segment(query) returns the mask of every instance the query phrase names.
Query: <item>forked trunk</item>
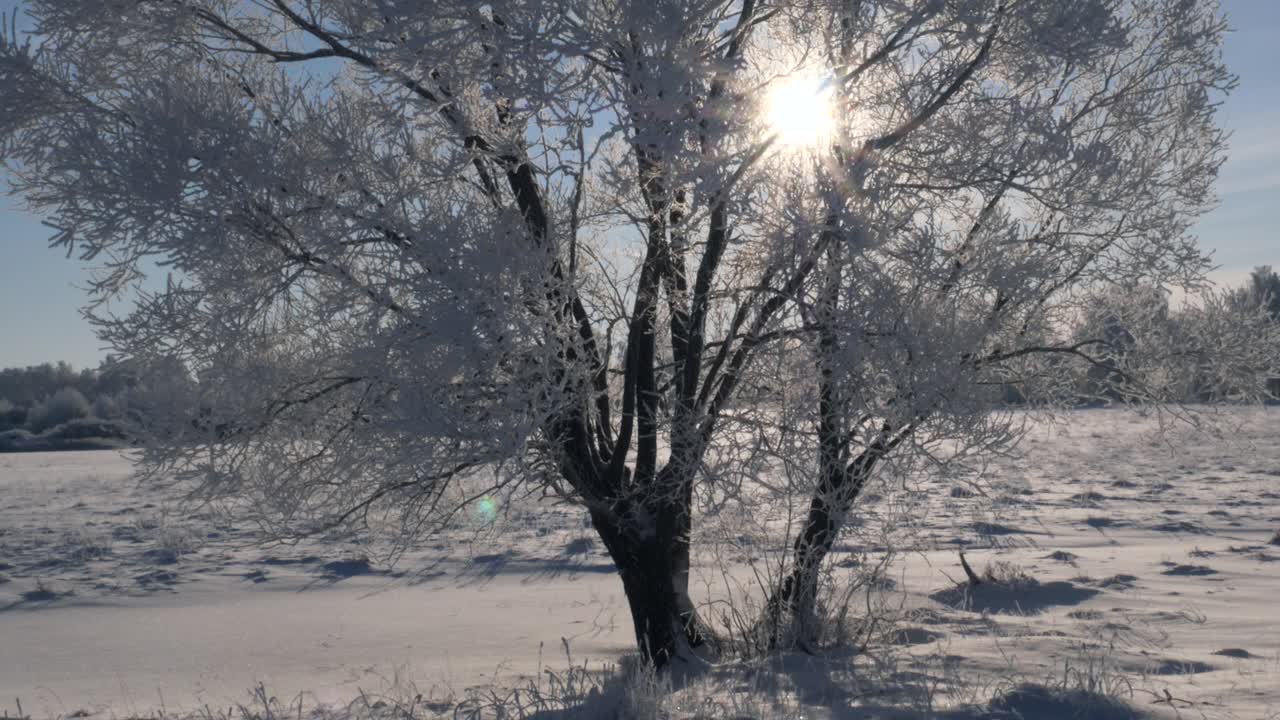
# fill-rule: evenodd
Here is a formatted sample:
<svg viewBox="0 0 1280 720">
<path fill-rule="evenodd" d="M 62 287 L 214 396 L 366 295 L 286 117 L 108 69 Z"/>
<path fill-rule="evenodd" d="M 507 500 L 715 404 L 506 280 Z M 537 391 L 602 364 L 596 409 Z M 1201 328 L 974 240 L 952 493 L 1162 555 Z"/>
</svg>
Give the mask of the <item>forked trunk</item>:
<svg viewBox="0 0 1280 720">
<path fill-rule="evenodd" d="M 660 531 L 643 537 L 636 533 L 623 531 L 613 519 L 595 511 L 591 513 L 593 523 L 616 565 L 631 612 L 637 645 L 644 657 L 658 669 L 663 669 L 674 659 L 685 655 L 692 644 L 685 629 L 691 625 L 696 627 L 696 617 L 687 594 L 687 571 L 682 580 L 676 565 L 677 552 L 673 538 Z M 687 569 L 687 542 L 684 563 Z"/>
<path fill-rule="evenodd" d="M 680 626 L 683 630 L 686 642 L 692 647 L 699 647 L 705 644 L 709 635 L 702 623 L 689 590 L 690 568 L 690 549 L 688 540 L 686 535 L 684 538 L 677 538 L 676 545 L 673 551 L 674 589 L 678 609 Z"/>
<path fill-rule="evenodd" d="M 683 630 L 686 642 L 692 647 L 699 647 L 705 644 L 709 634 L 704 627 L 692 599 L 689 589 L 691 562 L 692 500 L 692 482 L 686 482 L 683 487 L 682 498 L 683 510 L 677 514 L 672 540 L 671 557 L 673 572 L 673 579 L 680 619 L 680 626 Z"/>
</svg>

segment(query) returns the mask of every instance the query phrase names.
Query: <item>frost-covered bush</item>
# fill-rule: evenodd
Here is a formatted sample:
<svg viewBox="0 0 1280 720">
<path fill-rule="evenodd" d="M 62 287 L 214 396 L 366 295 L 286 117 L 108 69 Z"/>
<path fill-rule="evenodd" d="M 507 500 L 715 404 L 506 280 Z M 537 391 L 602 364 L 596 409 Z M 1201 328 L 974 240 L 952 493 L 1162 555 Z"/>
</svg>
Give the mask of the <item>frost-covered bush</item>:
<svg viewBox="0 0 1280 720">
<path fill-rule="evenodd" d="M 103 394 L 97 396 L 93 402 L 92 416 L 97 418 L 106 419 L 116 419 L 122 417 L 124 413 L 125 404 L 119 396 Z"/>
<path fill-rule="evenodd" d="M 72 420 L 86 417 L 90 414 L 91 406 L 82 393 L 74 388 L 64 387 L 33 406 L 27 414 L 27 429 L 37 433 Z"/>
<path fill-rule="evenodd" d="M 0 432 L 0 452 L 6 452 L 23 449 L 31 442 L 34 437 L 32 433 L 24 429 L 14 429 Z"/>
<path fill-rule="evenodd" d="M 117 421 L 105 420 L 93 417 L 88 417 L 72 420 L 45 431 L 41 437 L 53 440 L 78 440 L 95 438 L 125 440 L 128 436 L 124 425 Z"/>
<path fill-rule="evenodd" d="M 1275 321 L 1280 322 L 1280 276 L 1268 264 L 1254 268 L 1248 281 L 1242 286 L 1231 291 L 1230 300 L 1234 305 L 1244 308 L 1263 308 Z"/>
</svg>

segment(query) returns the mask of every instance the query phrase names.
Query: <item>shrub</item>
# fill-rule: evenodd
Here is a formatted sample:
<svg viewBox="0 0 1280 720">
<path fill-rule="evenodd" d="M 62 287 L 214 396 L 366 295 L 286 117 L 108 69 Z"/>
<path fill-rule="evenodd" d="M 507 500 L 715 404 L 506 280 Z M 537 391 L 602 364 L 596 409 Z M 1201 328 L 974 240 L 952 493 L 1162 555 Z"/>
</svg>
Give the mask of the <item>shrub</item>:
<svg viewBox="0 0 1280 720">
<path fill-rule="evenodd" d="M 106 419 L 116 419 L 122 417 L 124 408 L 122 402 L 117 396 L 111 395 L 99 395 L 93 400 L 92 416 L 97 418 Z"/>
<path fill-rule="evenodd" d="M 34 437 L 29 431 L 22 429 L 14 429 L 0 432 L 0 452 L 7 452 L 21 449 L 32 441 Z"/>
<path fill-rule="evenodd" d="M 119 421 L 105 420 L 93 417 L 87 417 L 69 421 L 49 430 L 43 433 L 43 437 L 55 440 L 76 440 L 94 438 L 102 438 L 122 440 L 127 439 L 127 434 L 124 427 Z"/>
<path fill-rule="evenodd" d="M 72 387 L 64 387 L 31 408 L 27 415 L 27 428 L 33 432 L 40 432 L 76 419 L 88 416 L 90 412 L 90 404 L 81 392 Z"/>
</svg>

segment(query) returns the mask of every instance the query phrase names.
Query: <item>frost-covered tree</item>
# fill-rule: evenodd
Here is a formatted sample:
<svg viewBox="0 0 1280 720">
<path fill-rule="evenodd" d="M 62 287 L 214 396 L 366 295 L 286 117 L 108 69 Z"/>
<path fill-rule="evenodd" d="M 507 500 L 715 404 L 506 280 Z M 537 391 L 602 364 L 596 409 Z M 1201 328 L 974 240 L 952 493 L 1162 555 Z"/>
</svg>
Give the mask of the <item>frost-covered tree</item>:
<svg viewBox="0 0 1280 720">
<path fill-rule="evenodd" d="M 1088 293 L 1106 284 L 1196 285 L 1208 266 L 1187 229 L 1207 207 L 1225 145 L 1213 119 L 1215 97 L 1233 83 L 1218 55 L 1224 27 L 1215 3 L 1186 0 L 538 0 L 534 1 L 172 0 L 105 4 L 96 0 L 29 0 L 33 41 L 8 31 L 0 45 L 0 152 L 18 193 L 49 218 L 57 247 L 102 261 L 94 302 L 129 292 L 152 262 L 172 269 L 171 281 L 121 317 L 97 303 L 99 334 L 123 359 L 180 363 L 190 374 L 152 402 L 147 466 L 197 483 L 200 495 L 257 514 L 283 536 L 387 527 L 408 536 L 445 521 L 478 482 L 534 484 L 582 504 L 617 566 L 631 609 L 638 646 L 659 666 L 706 639 L 689 592 L 694 497 L 708 463 L 734 457 L 734 418 L 806 378 L 754 360 L 782 347 L 809 359 L 822 456 L 808 521 L 795 546 L 795 575 L 773 606 L 795 605 L 868 472 L 890 451 L 981 425 L 987 384 L 1023 381 L 1049 396 L 1066 384 L 1057 356 L 1091 364 L 1093 342 L 1057 342 Z"/>
<path fill-rule="evenodd" d="M 35 433 L 39 433 L 67 422 L 88 416 L 92 407 L 81 392 L 71 387 L 64 387 L 29 408 L 26 419 L 28 429 Z"/>
<path fill-rule="evenodd" d="M 787 606 L 801 632 L 813 618 L 819 568 L 863 488 L 886 459 L 906 453 L 935 458 L 1009 446 L 1018 436 L 1019 420 L 993 410 L 1010 385 L 1035 408 L 1076 404 L 1083 382 L 1100 398 L 1155 404 L 1181 402 L 1194 376 L 1225 398 L 1260 400 L 1268 374 L 1280 366 L 1280 335 L 1253 314 L 1228 312 L 1220 296 L 1204 289 L 1208 260 L 1196 247 L 1188 228 L 1213 202 L 1211 185 L 1225 150 L 1211 99 L 1232 86 L 1217 51 L 1225 25 L 1212 3 L 1073 2 L 1069 3 L 813 3 L 791 17 L 782 46 L 802 47 L 834 75 L 829 92 L 837 110 L 828 152 L 793 176 L 798 188 L 772 211 L 783 217 L 803 206 L 789 232 L 811 237 L 816 267 L 794 301 L 793 328 L 807 337 L 817 380 L 809 401 L 817 460 L 807 518 L 795 538 L 789 569 L 771 597 L 772 623 Z M 1171 323 L 1166 293 L 1174 287 L 1196 298 L 1181 327 Z"/>
<path fill-rule="evenodd" d="M 1280 276 L 1268 265 L 1262 265 L 1254 268 L 1246 285 L 1231 291 L 1227 299 L 1235 312 L 1247 314 L 1262 312 L 1273 321 L 1269 329 L 1273 330 L 1280 322 Z M 1280 400 L 1280 375 L 1274 375 L 1268 382 L 1267 386 L 1271 401 Z"/>
</svg>

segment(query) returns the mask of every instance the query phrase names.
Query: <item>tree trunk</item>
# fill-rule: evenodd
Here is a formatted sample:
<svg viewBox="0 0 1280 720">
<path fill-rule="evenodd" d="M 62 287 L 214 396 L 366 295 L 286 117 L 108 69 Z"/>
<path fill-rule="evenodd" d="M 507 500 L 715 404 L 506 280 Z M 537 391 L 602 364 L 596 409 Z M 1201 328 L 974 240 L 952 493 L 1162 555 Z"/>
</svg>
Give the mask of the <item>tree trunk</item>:
<svg viewBox="0 0 1280 720">
<path fill-rule="evenodd" d="M 804 525 L 794 544 L 792 567 L 783 584 L 767 604 L 770 645 L 776 645 L 784 611 L 805 640 L 814 628 L 819 571 L 842 527 L 848 513 L 874 470 L 877 460 L 890 449 L 877 443 L 863 453 L 852 463 L 842 468 L 824 469 L 822 483 L 815 493 Z"/>
<path fill-rule="evenodd" d="M 678 592 L 679 573 L 676 566 L 673 538 L 665 532 L 657 531 L 647 535 L 621 528 L 617 520 L 601 512 L 592 510 L 592 522 L 616 565 L 631 612 L 637 645 L 644 657 L 657 669 L 663 669 L 675 658 L 685 656 L 690 645 L 685 633 L 687 592 Z"/>
<path fill-rule="evenodd" d="M 705 644 L 709 634 L 698 615 L 689 590 L 691 563 L 692 501 L 693 479 L 690 472 L 679 484 L 679 507 L 671 507 L 673 523 L 670 529 L 672 536 L 671 555 L 675 590 L 680 617 L 680 625 L 683 629 L 686 640 L 691 647 L 699 647 Z M 686 467 L 694 467 L 694 463 L 686 463 Z"/>
<path fill-rule="evenodd" d="M 807 518 L 794 544 L 791 571 L 776 595 L 768 604 L 769 644 L 774 647 L 778 643 L 783 613 L 788 614 L 800 641 L 811 638 L 816 618 L 816 600 L 819 570 L 837 535 L 844 516 L 861 486 L 861 481 L 852 477 L 845 465 L 848 443 L 841 419 L 841 398 L 828 356 L 837 351 L 838 341 L 831 329 L 833 312 L 838 294 L 839 274 L 832 272 L 824 289 L 822 308 L 824 312 L 819 339 L 819 420 L 817 429 L 819 442 L 819 482 L 811 502 Z"/>
<path fill-rule="evenodd" d="M 839 531 L 839 524 L 828 499 L 830 495 L 819 492 L 813 499 L 805 522 L 794 543 L 791 569 L 782 585 L 768 603 L 769 645 L 775 648 L 781 639 L 782 623 L 789 621 L 800 639 L 807 640 L 816 628 L 816 601 L 820 568 L 830 550 Z"/>
<path fill-rule="evenodd" d="M 782 585 L 767 605 L 771 647 L 777 645 L 782 622 L 786 615 L 802 642 L 811 639 L 817 619 L 816 601 L 821 566 L 831 550 L 849 511 L 871 473 L 872 467 L 859 465 L 856 469 L 849 469 L 836 475 L 831 484 L 824 483 L 812 500 L 804 525 L 794 544 L 792 566 Z"/>
<path fill-rule="evenodd" d="M 688 523 L 684 523 L 683 532 L 675 537 L 672 555 L 673 578 L 680 623 L 683 629 L 686 641 L 690 647 L 699 647 L 705 644 L 710 635 L 699 616 L 689 590 L 690 568 L 690 544 Z"/>
</svg>

